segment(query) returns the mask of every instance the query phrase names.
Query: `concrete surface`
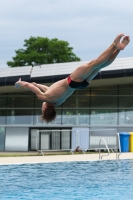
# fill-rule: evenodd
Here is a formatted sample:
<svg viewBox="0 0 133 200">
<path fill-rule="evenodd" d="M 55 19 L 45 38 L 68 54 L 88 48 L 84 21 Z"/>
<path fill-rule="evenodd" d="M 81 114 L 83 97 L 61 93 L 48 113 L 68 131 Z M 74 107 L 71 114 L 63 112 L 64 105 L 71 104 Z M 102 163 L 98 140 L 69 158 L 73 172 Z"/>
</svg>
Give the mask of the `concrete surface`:
<svg viewBox="0 0 133 200">
<path fill-rule="evenodd" d="M 95 161 L 99 160 L 99 154 L 79 154 L 75 155 L 63 155 L 41 156 L 32 156 L 14 157 L 0 157 L 0 165 L 17 164 L 35 163 L 40 163 L 57 162 L 63 162 L 80 161 Z M 133 153 L 122 153 L 119 158 L 120 159 L 133 159 Z M 114 153 L 112 153 L 108 156 L 103 156 L 102 160 L 115 160 L 116 158 L 116 154 Z M 105 153 L 101 153 L 101 155 L 106 155 Z"/>
</svg>

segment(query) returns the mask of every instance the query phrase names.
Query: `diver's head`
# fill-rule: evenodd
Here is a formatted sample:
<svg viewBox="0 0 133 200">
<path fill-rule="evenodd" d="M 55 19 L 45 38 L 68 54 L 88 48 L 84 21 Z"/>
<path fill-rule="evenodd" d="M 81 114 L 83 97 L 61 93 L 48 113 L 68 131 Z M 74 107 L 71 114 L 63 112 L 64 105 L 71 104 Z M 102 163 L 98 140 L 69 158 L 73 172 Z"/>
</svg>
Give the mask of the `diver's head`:
<svg viewBox="0 0 133 200">
<path fill-rule="evenodd" d="M 51 122 L 52 121 L 56 118 L 56 111 L 54 105 L 44 102 L 42 106 L 42 114 L 41 119 L 45 121 L 47 123 Z"/>
</svg>

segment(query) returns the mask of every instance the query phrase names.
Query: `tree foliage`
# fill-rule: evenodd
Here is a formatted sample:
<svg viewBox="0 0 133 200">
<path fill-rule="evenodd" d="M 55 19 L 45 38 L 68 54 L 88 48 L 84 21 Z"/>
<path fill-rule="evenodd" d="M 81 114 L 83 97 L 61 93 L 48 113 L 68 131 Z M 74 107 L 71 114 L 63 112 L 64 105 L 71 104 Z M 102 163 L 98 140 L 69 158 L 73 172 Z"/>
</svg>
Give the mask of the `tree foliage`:
<svg viewBox="0 0 133 200">
<path fill-rule="evenodd" d="M 78 57 L 72 52 L 73 48 L 69 46 L 69 44 L 67 41 L 59 40 L 56 38 L 50 40 L 49 38 L 37 37 L 31 37 L 28 39 L 24 40 L 24 49 L 15 50 L 16 56 L 12 57 L 13 61 L 9 61 L 8 60 L 7 65 L 11 67 L 24 66 L 31 66 L 44 64 L 70 62 L 76 61 L 80 61 L 80 58 Z"/>
</svg>

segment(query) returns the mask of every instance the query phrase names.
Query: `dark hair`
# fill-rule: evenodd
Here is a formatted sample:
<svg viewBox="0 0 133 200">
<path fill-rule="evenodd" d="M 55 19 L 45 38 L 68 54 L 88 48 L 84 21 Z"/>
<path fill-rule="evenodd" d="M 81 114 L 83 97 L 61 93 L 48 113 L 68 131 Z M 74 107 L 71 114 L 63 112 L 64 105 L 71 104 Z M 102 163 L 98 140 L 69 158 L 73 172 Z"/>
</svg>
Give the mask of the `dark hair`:
<svg viewBox="0 0 133 200">
<path fill-rule="evenodd" d="M 56 118 L 56 111 L 54 106 L 47 106 L 45 110 L 43 112 L 41 118 L 43 120 L 47 123 L 51 122 L 52 121 Z"/>
</svg>

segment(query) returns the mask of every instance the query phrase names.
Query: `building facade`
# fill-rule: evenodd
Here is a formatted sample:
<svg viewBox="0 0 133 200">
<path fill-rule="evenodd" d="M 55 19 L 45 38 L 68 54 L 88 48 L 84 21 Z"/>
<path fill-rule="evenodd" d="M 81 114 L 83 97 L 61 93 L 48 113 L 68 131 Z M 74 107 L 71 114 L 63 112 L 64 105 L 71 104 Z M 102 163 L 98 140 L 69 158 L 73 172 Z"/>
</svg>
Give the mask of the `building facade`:
<svg viewBox="0 0 133 200">
<path fill-rule="evenodd" d="M 33 82 L 34 81 L 49 85 L 53 82 L 63 78 L 70 74 L 73 69 L 83 63 L 81 62 L 38 66 L 33 68 L 31 67 L 11 68 L 7 74 L 6 70 L 1 71 L 0 86 L 0 151 L 28 151 L 35 150 L 36 130 L 57 130 L 58 134 L 49 136 L 48 145 L 47 149 L 57 148 L 58 147 L 52 147 L 52 142 L 59 136 L 61 140 L 61 130 L 72 130 L 72 128 L 87 128 L 91 129 L 112 128 L 117 130 L 117 132 L 133 132 L 133 58 L 120 58 L 107 68 L 100 71 L 99 73 L 87 88 L 83 90 L 77 90 L 61 105 L 57 109 L 57 118 L 51 123 L 47 124 L 41 121 L 40 117 L 41 115 L 41 107 L 42 103 L 31 91 L 25 90 L 22 88 L 17 90 L 14 88 L 14 84 L 20 77 L 24 80 Z M 39 146 L 43 140 L 43 135 L 42 132 L 39 137 L 41 137 Z M 71 140 L 69 135 L 69 144 L 69 149 L 71 145 Z M 58 148 L 61 148 L 61 143 Z M 58 67 L 58 70 L 54 70 Z M 50 73 L 52 68 L 52 74 Z M 56 137 L 53 139 L 50 137 Z"/>
</svg>

